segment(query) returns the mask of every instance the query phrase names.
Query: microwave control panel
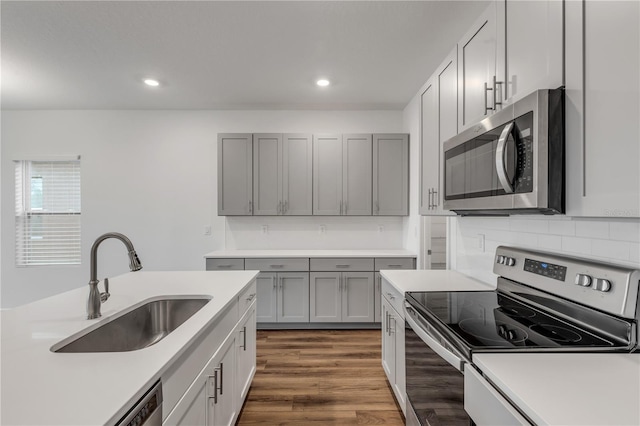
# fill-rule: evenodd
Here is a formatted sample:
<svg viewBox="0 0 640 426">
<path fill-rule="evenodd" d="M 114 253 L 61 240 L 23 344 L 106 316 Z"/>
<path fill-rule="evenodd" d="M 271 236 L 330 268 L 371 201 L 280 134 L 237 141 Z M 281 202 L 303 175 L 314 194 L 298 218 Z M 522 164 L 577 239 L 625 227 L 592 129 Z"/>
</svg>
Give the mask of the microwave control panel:
<svg viewBox="0 0 640 426">
<path fill-rule="evenodd" d="M 533 111 L 519 117 L 515 120 L 516 128 L 518 132 L 519 139 L 516 144 L 517 156 L 517 171 L 514 184 L 514 192 L 519 193 L 533 192 L 533 149 L 532 145 L 533 137 Z"/>
</svg>

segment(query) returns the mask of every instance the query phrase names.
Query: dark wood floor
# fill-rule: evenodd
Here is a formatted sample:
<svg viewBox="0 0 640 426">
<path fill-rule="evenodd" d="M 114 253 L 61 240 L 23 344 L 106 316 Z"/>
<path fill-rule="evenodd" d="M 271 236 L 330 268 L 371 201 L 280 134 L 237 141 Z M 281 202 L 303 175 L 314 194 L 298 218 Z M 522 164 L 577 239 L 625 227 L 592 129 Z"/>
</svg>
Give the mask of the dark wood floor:
<svg viewBox="0 0 640 426">
<path fill-rule="evenodd" d="M 238 425 L 262 424 L 267 425 L 345 425 L 368 424 L 404 425 L 404 419 L 387 382 L 381 364 L 381 334 L 379 330 L 303 330 L 269 331 L 259 330 L 257 337 L 257 371 L 245 404 L 238 420 Z"/>
</svg>

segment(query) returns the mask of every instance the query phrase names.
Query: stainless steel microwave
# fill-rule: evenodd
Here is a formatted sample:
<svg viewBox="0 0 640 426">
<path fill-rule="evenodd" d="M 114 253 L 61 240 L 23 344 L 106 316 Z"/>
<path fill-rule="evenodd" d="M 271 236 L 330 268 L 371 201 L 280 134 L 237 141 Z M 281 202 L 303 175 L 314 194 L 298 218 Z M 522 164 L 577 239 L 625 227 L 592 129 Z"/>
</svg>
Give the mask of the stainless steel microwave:
<svg viewBox="0 0 640 426">
<path fill-rule="evenodd" d="M 462 215 L 558 214 L 564 213 L 565 202 L 564 191 L 565 186 L 564 155 L 564 89 L 539 90 L 512 104 L 445 142 L 443 146 L 444 158 L 444 203 L 444 208 Z"/>
</svg>

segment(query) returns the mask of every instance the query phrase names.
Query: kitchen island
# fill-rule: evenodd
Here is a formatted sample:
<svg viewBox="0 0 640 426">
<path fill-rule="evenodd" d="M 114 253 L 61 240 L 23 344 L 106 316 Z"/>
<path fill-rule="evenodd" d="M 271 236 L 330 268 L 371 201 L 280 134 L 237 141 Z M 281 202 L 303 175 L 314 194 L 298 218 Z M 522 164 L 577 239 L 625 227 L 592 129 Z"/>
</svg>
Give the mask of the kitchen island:
<svg viewBox="0 0 640 426">
<path fill-rule="evenodd" d="M 84 287 L 2 312 L 1 317 L 2 344 L 1 361 L 1 412 L 0 423 L 10 425 L 80 425 L 115 424 L 140 397 L 160 378 L 163 382 L 163 419 L 170 415 L 189 386 L 202 368 L 194 358 L 196 351 L 222 344 L 231 333 L 222 335 L 211 332 L 221 320 L 232 324 L 227 328 L 232 329 L 243 314 L 240 297 L 252 289 L 254 301 L 256 271 L 203 272 L 153 272 L 141 271 L 116 277 L 110 280 L 110 297 L 102 306 L 102 317 L 94 320 L 86 320 L 88 288 Z M 127 352 L 91 353 L 55 353 L 50 350 L 53 345 L 98 322 L 106 321 L 122 310 L 147 299 L 162 296 L 186 296 L 211 297 L 210 301 L 184 323 L 156 344 L 143 349 Z M 201 359 L 209 359 L 214 353 L 200 354 Z"/>
</svg>

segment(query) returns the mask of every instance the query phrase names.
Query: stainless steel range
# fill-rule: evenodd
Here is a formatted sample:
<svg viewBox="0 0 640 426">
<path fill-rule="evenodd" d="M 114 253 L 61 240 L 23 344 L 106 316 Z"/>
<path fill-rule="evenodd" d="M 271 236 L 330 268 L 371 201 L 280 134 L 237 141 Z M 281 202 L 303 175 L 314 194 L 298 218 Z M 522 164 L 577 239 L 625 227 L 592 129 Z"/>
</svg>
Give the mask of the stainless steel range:
<svg viewBox="0 0 640 426">
<path fill-rule="evenodd" d="M 469 424 L 470 420 L 464 409 L 463 396 L 463 376 L 466 365 L 470 365 L 474 353 L 519 351 L 536 352 L 600 352 L 605 351 L 632 352 L 638 344 L 638 323 L 639 313 L 638 294 L 640 271 L 624 267 L 571 257 L 501 246 L 496 251 L 493 270 L 499 277 L 496 291 L 459 292 L 408 292 L 405 303 L 406 322 L 405 339 L 407 387 L 407 424 Z"/>
</svg>

